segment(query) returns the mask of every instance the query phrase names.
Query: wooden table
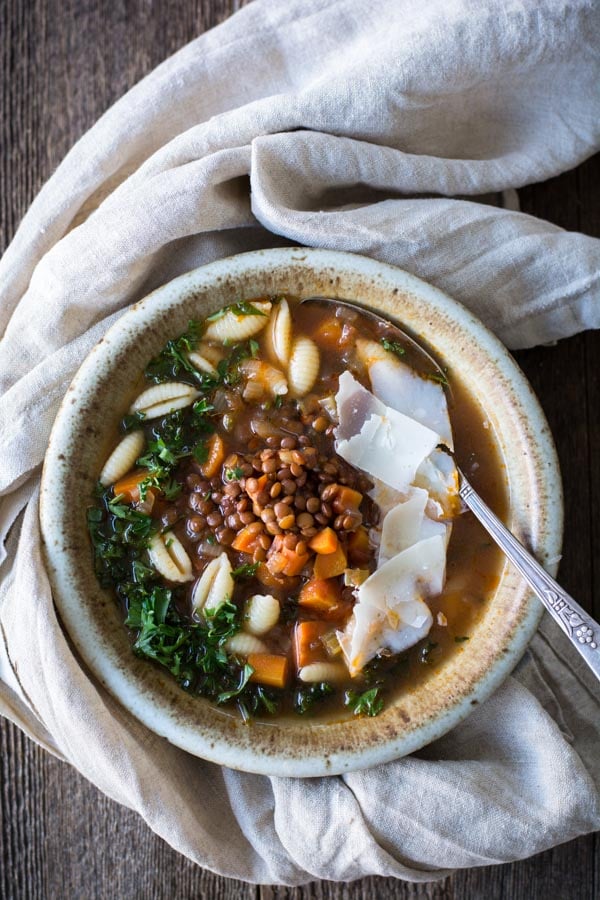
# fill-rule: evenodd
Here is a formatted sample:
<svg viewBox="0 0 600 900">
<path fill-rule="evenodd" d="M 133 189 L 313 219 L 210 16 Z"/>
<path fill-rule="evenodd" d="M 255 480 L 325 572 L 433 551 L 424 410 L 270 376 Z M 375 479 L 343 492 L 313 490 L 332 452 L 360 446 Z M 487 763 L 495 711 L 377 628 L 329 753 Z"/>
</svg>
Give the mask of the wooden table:
<svg viewBox="0 0 600 900">
<path fill-rule="evenodd" d="M 106 798 L 68 766 L 53 759 L 4 720 L 0 722 L 0 899 L 53 898 L 60 900 L 193 898 L 261 898 L 267 900 L 431 898 L 585 900 L 600 896 L 600 840 L 589 835 L 523 862 L 461 872 L 442 882 L 416 886 L 389 879 L 367 878 L 346 886 L 324 881 L 296 889 L 250 885 L 209 874 L 172 850 L 135 815 Z M 5 248 L 32 199 L 71 146 L 113 102 L 168 55 L 242 6 L 240 0 L 0 0 L 0 130 L 0 251 Z M 600 532 L 600 334 L 590 332 L 548 347 L 515 354 L 542 402 L 557 443 L 566 493 L 566 534 L 560 580 L 589 610 L 598 591 Z M 519 191 L 522 209 L 566 228 L 600 236 L 600 157 L 595 157 L 567 175 Z"/>
</svg>

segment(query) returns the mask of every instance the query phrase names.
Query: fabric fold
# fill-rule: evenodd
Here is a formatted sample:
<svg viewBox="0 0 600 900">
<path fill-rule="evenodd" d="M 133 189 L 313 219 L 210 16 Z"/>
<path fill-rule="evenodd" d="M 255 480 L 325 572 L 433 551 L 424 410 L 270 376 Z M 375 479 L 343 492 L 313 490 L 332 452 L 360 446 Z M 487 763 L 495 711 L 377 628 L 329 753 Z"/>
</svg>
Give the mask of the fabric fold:
<svg viewBox="0 0 600 900">
<path fill-rule="evenodd" d="M 316 878 L 349 881 L 371 873 L 422 882 L 441 878 L 454 869 L 524 858 L 599 825 L 597 745 L 600 708 L 597 691 L 552 622 L 545 620 L 523 661 L 499 691 L 453 731 L 418 754 L 372 770 L 312 781 L 270 778 L 226 770 L 188 755 L 147 730 L 116 703 L 87 671 L 61 629 L 44 564 L 38 520 L 40 468 L 54 417 L 69 383 L 87 353 L 125 309 L 155 287 L 204 262 L 245 250 L 294 243 L 361 253 L 400 266 L 441 288 L 473 310 L 511 349 L 553 341 L 600 324 L 600 241 L 482 201 L 482 196 L 552 177 L 590 156 L 599 146 L 600 10 L 591 0 L 381 0 L 376 5 L 354 0 L 259 0 L 172 56 L 118 101 L 74 147 L 33 203 L 0 264 L 0 433 L 0 535 L 5 551 L 0 563 L 0 710 L 48 750 L 67 760 L 107 795 L 139 813 L 154 831 L 195 862 L 221 874 L 257 883 L 301 884 Z"/>
</svg>

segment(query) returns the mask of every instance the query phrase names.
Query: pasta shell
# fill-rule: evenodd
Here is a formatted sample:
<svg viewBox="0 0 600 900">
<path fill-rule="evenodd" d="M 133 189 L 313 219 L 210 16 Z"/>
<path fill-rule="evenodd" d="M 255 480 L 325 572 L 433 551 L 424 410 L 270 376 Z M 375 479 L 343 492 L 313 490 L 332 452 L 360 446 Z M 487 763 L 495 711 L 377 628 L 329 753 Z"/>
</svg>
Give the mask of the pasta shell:
<svg viewBox="0 0 600 900">
<path fill-rule="evenodd" d="M 252 653 L 268 653 L 268 648 L 264 642 L 254 635 L 241 631 L 229 638 L 225 644 L 226 651 L 231 654 L 245 657 Z"/>
<path fill-rule="evenodd" d="M 207 341 L 202 341 L 196 346 L 195 350 L 205 359 L 215 367 L 217 366 L 220 361 L 224 358 L 225 354 L 222 348 L 215 345 Z"/>
<path fill-rule="evenodd" d="M 179 382 L 167 382 L 155 385 L 142 392 L 130 407 L 130 413 L 143 412 L 147 420 L 168 414 L 172 411 L 186 407 L 195 401 L 200 395 L 199 391 L 187 384 Z"/>
<path fill-rule="evenodd" d="M 273 397 L 286 394 L 288 390 L 287 380 L 283 372 L 267 363 L 256 359 L 246 359 L 240 364 L 239 369 L 248 380 L 242 396 L 247 400 L 256 400 L 266 395 Z"/>
<path fill-rule="evenodd" d="M 280 613 L 280 605 L 276 598 L 271 595 L 265 595 L 255 594 L 247 601 L 244 612 L 243 623 L 244 630 L 255 636 L 267 633 L 276 624 L 279 619 Z"/>
<path fill-rule="evenodd" d="M 252 306 L 259 310 L 259 314 L 255 315 L 237 314 L 231 310 L 227 311 L 223 316 L 208 323 L 204 335 L 207 339 L 222 342 L 243 341 L 259 333 L 266 325 L 269 320 L 268 316 L 272 305 L 269 301 L 250 301 Z"/>
<path fill-rule="evenodd" d="M 215 376 L 218 374 L 216 369 L 206 358 L 196 351 L 192 351 L 187 354 L 188 361 L 199 371 Z"/>
<path fill-rule="evenodd" d="M 143 431 L 137 430 L 125 436 L 113 451 L 105 463 L 99 478 L 102 485 L 106 487 L 115 483 L 132 468 L 144 448 L 145 440 Z"/>
<path fill-rule="evenodd" d="M 187 358 L 198 371 L 205 372 L 213 376 L 217 376 L 217 365 L 224 357 L 223 350 L 206 341 L 202 341 L 196 346 L 195 350 L 188 353 Z"/>
<path fill-rule="evenodd" d="M 289 306 L 286 299 L 282 299 L 273 309 L 267 328 L 265 336 L 267 351 L 272 359 L 284 367 L 287 367 L 290 357 L 292 342 L 292 321 Z"/>
<path fill-rule="evenodd" d="M 306 683 L 333 682 L 346 680 L 348 677 L 348 670 L 343 663 L 327 662 L 316 662 L 302 667 L 299 672 L 299 676 L 300 680 Z"/>
<path fill-rule="evenodd" d="M 320 355 L 317 345 L 309 338 L 302 336 L 295 339 L 293 344 L 288 369 L 288 378 L 291 395 L 297 398 L 305 395 L 311 390 L 317 379 L 320 365 Z"/>
<path fill-rule="evenodd" d="M 208 564 L 197 581 L 193 588 L 191 598 L 193 613 L 196 616 L 208 610 L 215 610 L 232 596 L 234 585 L 231 563 L 226 553 L 222 553 Z"/>
<path fill-rule="evenodd" d="M 149 543 L 148 552 L 152 565 L 166 579 L 173 582 L 182 583 L 193 580 L 192 563 L 182 544 L 172 531 L 153 535 Z"/>
</svg>

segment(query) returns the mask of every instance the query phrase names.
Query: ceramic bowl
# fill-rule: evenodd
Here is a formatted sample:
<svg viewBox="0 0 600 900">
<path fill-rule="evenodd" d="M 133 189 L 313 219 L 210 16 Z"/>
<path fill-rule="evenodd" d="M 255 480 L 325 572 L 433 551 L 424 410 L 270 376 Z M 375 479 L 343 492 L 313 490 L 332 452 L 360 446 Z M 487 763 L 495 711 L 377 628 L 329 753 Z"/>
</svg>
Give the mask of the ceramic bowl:
<svg viewBox="0 0 600 900">
<path fill-rule="evenodd" d="M 103 685 L 147 727 L 192 754 L 237 769 L 279 776 L 318 776 L 365 768 L 411 753 L 446 733 L 498 687 L 522 655 L 539 622 L 541 607 L 512 568 L 505 566 L 496 594 L 483 613 L 467 647 L 433 672 L 418 688 L 401 696 L 378 716 L 330 724 L 307 721 L 244 725 L 240 720 L 181 690 L 167 673 L 134 656 L 115 600 L 96 583 L 86 527 L 86 507 L 108 450 L 107 424 L 117 424 L 134 396 L 141 371 L 168 339 L 184 331 L 190 317 L 200 318 L 238 299 L 285 292 L 302 298 L 317 294 L 354 300 L 396 320 L 432 350 L 441 362 L 466 383 L 495 431 L 509 489 L 509 525 L 544 561 L 559 556 L 562 530 L 562 503 L 559 470 L 549 429 L 529 385 L 504 347 L 473 315 L 443 293 L 403 271 L 357 255 L 301 248 L 258 251 L 220 260 L 179 277 L 142 300 L 124 314 L 88 356 L 71 385 L 57 417 L 49 445 L 43 475 L 41 517 L 45 548 L 59 614 L 80 656 Z"/>
</svg>

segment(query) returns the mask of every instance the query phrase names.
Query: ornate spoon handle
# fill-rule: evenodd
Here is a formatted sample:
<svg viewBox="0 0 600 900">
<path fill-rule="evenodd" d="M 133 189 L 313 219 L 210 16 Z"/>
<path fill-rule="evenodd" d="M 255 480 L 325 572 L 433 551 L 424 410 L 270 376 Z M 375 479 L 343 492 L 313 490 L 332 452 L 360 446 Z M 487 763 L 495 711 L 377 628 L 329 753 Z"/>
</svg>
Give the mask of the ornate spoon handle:
<svg viewBox="0 0 600 900">
<path fill-rule="evenodd" d="M 548 611 L 564 632 L 599 680 L 600 678 L 600 625 L 591 618 L 557 583 L 540 565 L 508 530 L 485 503 L 459 470 L 461 485 L 459 493 L 464 503 L 474 514 L 508 558 L 519 571 Z"/>
</svg>

